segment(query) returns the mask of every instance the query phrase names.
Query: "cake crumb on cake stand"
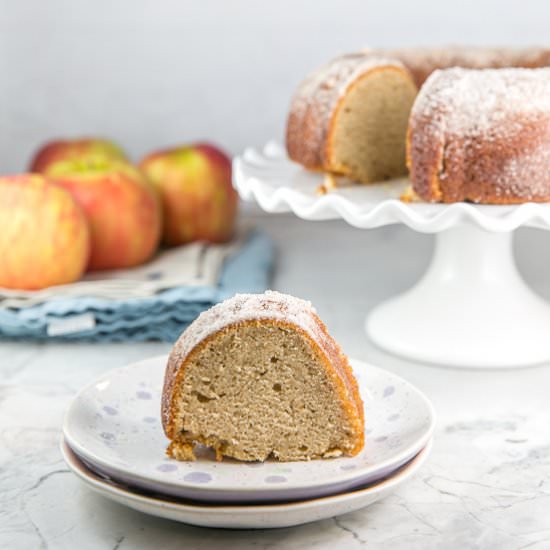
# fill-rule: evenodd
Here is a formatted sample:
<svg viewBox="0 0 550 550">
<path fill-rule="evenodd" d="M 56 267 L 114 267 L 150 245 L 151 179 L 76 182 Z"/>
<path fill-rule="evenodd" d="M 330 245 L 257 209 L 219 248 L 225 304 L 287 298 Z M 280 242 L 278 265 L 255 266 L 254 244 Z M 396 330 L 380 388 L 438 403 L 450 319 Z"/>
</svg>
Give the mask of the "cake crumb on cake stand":
<svg viewBox="0 0 550 550">
<path fill-rule="evenodd" d="M 550 230 L 550 203 L 529 203 L 500 206 L 465 203 L 433 204 L 415 201 L 407 203 L 399 199 L 409 185 L 408 179 L 369 185 L 347 186 L 319 195 L 316 190 L 323 181 L 323 174 L 309 172 L 289 160 L 283 147 L 271 141 L 262 150 L 248 149 L 234 160 L 234 180 L 242 199 L 256 201 L 264 211 L 273 213 L 292 212 L 302 219 L 314 221 L 340 219 L 357 228 L 368 229 L 399 223 L 419 232 L 436 234 L 435 250 L 426 274 L 411 289 L 379 305 L 370 312 L 366 321 L 366 332 L 374 343 L 385 350 L 408 359 L 445 366 L 473 368 L 525 367 L 550 361 L 550 304 L 538 296 L 526 285 L 517 269 L 512 248 L 513 231 L 521 226 Z"/>
</svg>

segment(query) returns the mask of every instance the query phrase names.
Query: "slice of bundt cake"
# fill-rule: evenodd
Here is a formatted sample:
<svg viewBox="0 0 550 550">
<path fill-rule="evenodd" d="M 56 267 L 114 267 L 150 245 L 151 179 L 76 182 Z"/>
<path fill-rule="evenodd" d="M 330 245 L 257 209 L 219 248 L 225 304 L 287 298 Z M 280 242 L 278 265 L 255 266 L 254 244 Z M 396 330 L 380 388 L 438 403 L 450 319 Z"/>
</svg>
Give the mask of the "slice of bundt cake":
<svg viewBox="0 0 550 550">
<path fill-rule="evenodd" d="M 270 457 L 283 461 L 315 459 L 357 454 L 364 445 L 364 426 L 363 407 L 356 382 L 346 357 L 330 335 L 309 302 L 275 292 L 270 291 L 260 295 L 237 295 L 205 312 L 181 335 L 169 357 L 165 378 L 162 402 L 162 417 L 164 430 L 170 441 L 167 454 L 179 460 L 194 460 L 194 445 L 202 444 L 215 449 L 218 460 L 225 456 L 247 461 L 262 461 Z"/>
<path fill-rule="evenodd" d="M 343 175 L 360 182 L 369 183 L 406 175 L 405 152 L 405 141 L 409 112 L 418 91 L 410 73 L 399 61 L 357 53 L 339 57 L 309 76 L 299 87 L 292 101 L 287 124 L 286 143 L 289 157 L 307 168 Z"/>
</svg>

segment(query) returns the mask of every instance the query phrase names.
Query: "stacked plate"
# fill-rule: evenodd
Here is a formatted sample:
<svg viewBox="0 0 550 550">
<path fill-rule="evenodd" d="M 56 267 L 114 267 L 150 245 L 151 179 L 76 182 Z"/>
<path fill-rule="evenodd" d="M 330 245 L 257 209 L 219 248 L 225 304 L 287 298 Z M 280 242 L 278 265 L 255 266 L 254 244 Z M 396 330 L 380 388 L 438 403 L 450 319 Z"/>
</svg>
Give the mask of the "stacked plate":
<svg viewBox="0 0 550 550">
<path fill-rule="evenodd" d="M 66 414 L 61 450 L 68 465 L 89 487 L 106 497 L 146 513 L 201 526 L 236 528 L 256 528 L 285 527 L 331 517 L 365 507 L 392 492 L 416 472 L 429 454 L 435 419 L 432 406 L 424 395 L 407 382 L 391 373 L 356 360 L 351 361 L 365 405 L 366 446 L 356 457 L 286 463 L 268 461 L 261 463 L 247 463 L 226 459 L 218 463 L 209 449 L 200 450 L 195 462 L 179 462 L 165 457 L 166 441 L 160 421 L 160 403 L 166 357 L 156 357 L 109 372 L 77 395 Z"/>
</svg>

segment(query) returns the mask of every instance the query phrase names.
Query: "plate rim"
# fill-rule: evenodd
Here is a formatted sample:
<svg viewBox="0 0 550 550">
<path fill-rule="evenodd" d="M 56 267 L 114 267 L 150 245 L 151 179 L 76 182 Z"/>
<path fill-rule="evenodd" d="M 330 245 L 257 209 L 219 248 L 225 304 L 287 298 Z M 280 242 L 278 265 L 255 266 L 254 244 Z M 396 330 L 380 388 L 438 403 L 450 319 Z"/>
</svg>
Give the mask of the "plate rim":
<svg viewBox="0 0 550 550">
<path fill-rule="evenodd" d="M 379 493 L 385 490 L 394 488 L 416 473 L 427 460 L 431 454 L 434 444 L 434 437 L 430 438 L 414 457 L 396 473 L 394 472 L 386 477 L 364 487 L 341 492 L 335 494 L 288 502 L 262 502 L 247 504 L 232 503 L 216 504 L 202 504 L 198 502 L 178 502 L 177 498 L 159 494 L 158 497 L 164 496 L 168 498 L 157 498 L 153 495 L 144 495 L 102 479 L 98 474 L 89 469 L 72 449 L 62 434 L 59 441 L 59 448 L 63 459 L 73 473 L 91 487 L 101 487 L 104 491 L 147 504 L 152 504 L 156 507 L 208 513 L 214 512 L 225 514 L 245 513 L 264 514 L 268 512 L 299 510 L 315 504 L 345 502 L 351 499 Z M 98 492 L 103 493 L 99 488 Z"/>
<path fill-rule="evenodd" d="M 121 477 L 127 477 L 129 472 L 103 459 L 95 453 L 91 452 L 72 437 L 68 428 L 70 416 L 82 395 L 117 372 L 131 368 L 144 363 L 155 361 L 166 363 L 169 354 L 162 354 L 130 363 L 105 372 L 100 376 L 85 386 L 74 396 L 65 413 L 63 420 L 62 433 L 71 449 L 76 454 L 94 464 L 121 475 Z M 353 370 L 356 364 L 386 374 L 406 385 L 408 389 L 416 394 L 426 407 L 429 415 L 428 427 L 423 435 L 392 458 L 377 465 L 377 470 L 405 463 L 408 458 L 414 457 L 417 451 L 425 447 L 427 443 L 433 436 L 437 420 L 435 409 L 428 397 L 418 388 L 406 379 L 388 370 L 358 359 L 348 357 Z M 183 490 L 187 489 L 204 494 L 225 494 L 238 493 L 252 496 L 262 490 L 256 487 L 241 487 L 237 485 L 228 487 L 217 487 L 171 482 L 148 477 L 134 471 L 130 472 L 132 478 L 147 483 L 153 482 L 160 487 L 176 487 Z M 305 483 L 294 482 L 292 487 L 275 485 L 269 488 L 270 493 L 276 495 L 302 489 L 312 489 L 332 486 L 336 484 L 350 482 L 359 477 L 357 469 L 340 473 L 339 477 L 333 478 L 328 483 L 322 479 L 315 483 Z"/>
</svg>

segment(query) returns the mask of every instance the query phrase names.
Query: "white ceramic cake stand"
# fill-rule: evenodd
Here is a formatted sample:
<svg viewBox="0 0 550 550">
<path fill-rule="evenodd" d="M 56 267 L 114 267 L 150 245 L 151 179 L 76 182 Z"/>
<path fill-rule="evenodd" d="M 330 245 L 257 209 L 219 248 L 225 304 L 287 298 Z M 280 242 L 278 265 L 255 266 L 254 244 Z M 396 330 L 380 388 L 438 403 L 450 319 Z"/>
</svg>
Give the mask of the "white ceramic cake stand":
<svg viewBox="0 0 550 550">
<path fill-rule="evenodd" d="M 550 361 L 550 305 L 528 288 L 517 270 L 512 249 L 512 231 L 521 226 L 550 229 L 550 204 L 527 203 L 515 206 L 476 205 L 467 203 L 450 204 L 404 203 L 398 199 L 409 183 L 406 179 L 373 185 L 343 187 L 321 196 L 317 191 L 325 176 L 308 172 L 289 160 L 283 148 L 275 143 L 268 143 L 263 150 L 248 149 L 234 160 L 234 182 L 243 200 L 255 200 L 265 211 L 275 213 L 291 211 L 305 220 L 326 220 L 342 218 L 352 226 L 368 229 L 401 222 L 416 231 L 436 234 L 436 248 L 428 270 L 414 287 L 378 306 L 366 318 L 366 331 L 373 342 L 385 350 L 409 359 L 441 365 L 476 368 L 523 367 Z"/>
</svg>

